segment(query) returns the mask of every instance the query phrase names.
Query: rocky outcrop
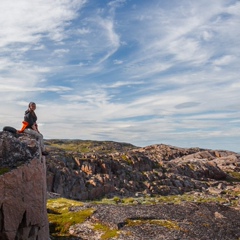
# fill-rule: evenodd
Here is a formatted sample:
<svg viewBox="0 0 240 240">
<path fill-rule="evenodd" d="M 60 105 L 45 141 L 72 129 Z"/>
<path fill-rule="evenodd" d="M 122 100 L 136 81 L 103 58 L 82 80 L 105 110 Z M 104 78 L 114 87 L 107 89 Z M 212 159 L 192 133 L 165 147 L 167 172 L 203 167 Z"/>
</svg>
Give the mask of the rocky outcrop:
<svg viewBox="0 0 240 240">
<path fill-rule="evenodd" d="M 48 209 L 52 236 L 69 237 L 68 239 L 86 239 L 90 240 L 103 239 L 135 240 L 162 239 L 166 240 L 179 239 L 209 239 L 220 240 L 224 239 L 239 240 L 240 236 L 240 155 L 230 151 L 215 150 L 195 148 L 180 148 L 162 144 L 139 148 L 132 146 L 119 147 L 120 143 L 106 143 L 102 142 L 66 141 L 47 140 L 49 154 L 47 164 L 47 177 L 49 197 L 54 198 L 48 201 Z M 68 198 L 79 200 L 95 200 L 85 202 L 73 201 Z M 69 217 L 67 221 L 63 222 L 65 216 Z M 69 199 L 59 198 L 61 196 Z"/>
<path fill-rule="evenodd" d="M 45 158 L 40 154 L 38 142 L 34 139 L 24 134 L 17 135 L 7 132 L 0 132 L 0 240 L 49 240 L 49 230 L 46 207 L 46 167 Z"/>
<path fill-rule="evenodd" d="M 230 151 L 216 151 L 207 149 L 193 148 L 180 148 L 162 144 L 140 148 L 128 146 L 128 149 L 118 148 L 118 150 L 104 151 L 87 152 L 77 151 L 69 151 L 69 146 L 74 145 L 74 141 L 63 142 L 67 150 L 52 147 L 52 142 L 48 140 L 50 154 L 47 164 L 47 181 L 48 191 L 60 194 L 61 196 L 77 200 L 89 200 L 103 197 L 124 196 L 126 197 L 138 195 L 158 195 L 181 194 L 191 191 L 206 191 L 210 188 L 217 185 L 225 186 L 225 190 L 232 185 L 233 176 L 229 173 L 239 172 L 240 168 L 240 155 Z M 75 149 L 81 149 L 80 143 L 75 143 Z"/>
</svg>

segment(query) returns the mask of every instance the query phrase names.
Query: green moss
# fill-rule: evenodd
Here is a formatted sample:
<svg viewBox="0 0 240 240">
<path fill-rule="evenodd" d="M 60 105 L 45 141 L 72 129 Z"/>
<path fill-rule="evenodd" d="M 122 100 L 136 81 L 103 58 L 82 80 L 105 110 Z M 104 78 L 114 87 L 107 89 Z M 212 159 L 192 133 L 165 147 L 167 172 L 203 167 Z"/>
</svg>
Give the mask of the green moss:
<svg viewBox="0 0 240 240">
<path fill-rule="evenodd" d="M 116 201 L 114 200 L 115 196 L 114 198 L 104 198 L 100 200 L 95 201 L 92 203 L 99 204 L 116 204 Z"/>
<path fill-rule="evenodd" d="M 118 204 L 118 203 L 122 202 L 121 201 L 120 197 L 115 197 L 114 196 L 113 201 Z"/>
<path fill-rule="evenodd" d="M 7 168 L 0 168 L 0 175 L 2 175 L 10 171 L 10 169 L 6 167 Z"/>
<path fill-rule="evenodd" d="M 136 200 L 137 199 L 131 197 L 129 198 L 125 198 L 123 199 L 123 203 L 128 204 L 133 204 Z"/>
<path fill-rule="evenodd" d="M 238 182 L 240 182 L 240 172 L 228 172 L 228 174 L 232 177 Z"/>
<path fill-rule="evenodd" d="M 201 196 L 190 194 L 184 194 L 182 195 L 173 195 L 163 196 L 147 197 L 149 196 L 134 198 L 132 197 L 128 198 L 124 198 L 116 197 L 109 199 L 104 198 L 100 201 L 95 201 L 96 204 L 120 204 L 124 205 L 141 204 L 148 205 L 166 203 L 175 204 L 179 204 L 183 202 L 187 202 L 206 203 L 210 203 L 212 202 L 217 203 L 221 203 L 219 204 L 226 202 L 226 199 L 222 196 Z M 229 191 L 227 195 L 238 196 L 239 192 L 233 192 L 232 195 Z"/>
<path fill-rule="evenodd" d="M 73 225 L 78 223 L 82 223 L 89 217 L 94 213 L 94 209 L 91 208 L 82 210 L 75 212 L 73 212 L 69 211 L 69 207 L 78 206 L 82 206 L 82 203 L 75 201 L 67 199 L 61 198 L 57 199 L 54 199 L 48 200 L 47 204 L 48 212 L 52 212 L 48 214 L 48 218 L 50 226 L 50 232 L 52 235 L 59 236 L 69 236 L 68 229 L 69 231 L 69 227 Z"/>
<path fill-rule="evenodd" d="M 152 224 L 162 226 L 169 229 L 181 230 L 181 229 L 177 223 L 178 222 L 168 220 L 156 219 L 138 219 L 132 220 L 134 219 L 129 219 L 126 221 L 128 226 L 138 226 L 144 224 Z"/>
<path fill-rule="evenodd" d="M 92 153 L 96 152 L 105 153 L 109 153 L 119 151 L 132 149 L 137 147 L 130 144 L 124 143 L 120 143 L 109 141 L 101 141 L 81 140 L 47 140 L 46 143 L 49 147 L 53 147 L 61 149 L 67 151 L 79 152 L 84 153 Z"/>
<path fill-rule="evenodd" d="M 77 212 L 71 212 L 59 214 L 48 214 L 48 217 L 50 225 L 50 232 L 59 236 L 62 234 L 64 235 L 68 235 L 68 231 L 70 227 L 70 226 L 74 225 L 78 223 L 83 223 L 87 218 L 93 214 L 94 210 L 92 209 L 87 209 Z"/>
<path fill-rule="evenodd" d="M 105 240 L 110 239 L 114 237 L 117 237 L 118 235 L 118 230 L 116 229 L 111 228 L 106 225 L 105 225 L 98 223 L 94 225 L 94 230 L 99 231 L 104 233 L 101 236 L 101 240 Z"/>
<path fill-rule="evenodd" d="M 228 198 L 229 201 L 229 196 L 231 196 L 230 199 L 231 199 L 230 202 L 227 203 L 231 203 L 232 206 L 238 206 L 239 202 L 240 191 L 226 190 L 224 192 Z"/>
<path fill-rule="evenodd" d="M 85 153 L 89 152 L 89 144 L 80 145 L 75 143 L 64 143 L 60 144 L 54 143 L 50 145 L 52 146 L 66 151 L 70 151 L 77 152 Z"/>
<path fill-rule="evenodd" d="M 190 194 L 184 194 L 182 195 L 178 195 L 162 196 L 153 198 L 155 202 L 161 203 L 166 203 L 179 204 L 183 202 L 189 202 L 206 203 L 212 203 L 210 202 L 219 203 L 224 203 L 225 201 L 225 199 L 221 197 L 209 196 L 197 196 Z"/>
<path fill-rule="evenodd" d="M 121 159 L 125 161 L 128 165 L 132 165 L 133 163 L 128 157 L 127 155 L 121 155 Z"/>
<path fill-rule="evenodd" d="M 56 210 L 60 209 L 59 210 L 62 214 L 64 211 L 68 212 L 68 208 L 74 206 L 83 206 L 83 202 L 82 204 L 81 202 L 68 199 L 62 198 L 59 198 L 55 199 L 49 199 L 47 203 L 47 208 Z"/>
<path fill-rule="evenodd" d="M 98 201 L 91 202 L 97 204 L 120 204 L 125 205 L 140 204 L 144 204 L 149 205 L 166 203 L 173 204 L 179 204 L 183 202 L 208 203 L 220 203 L 220 204 L 228 202 L 229 204 L 229 195 L 232 196 L 230 203 L 233 207 L 238 205 L 238 198 L 240 194 L 240 191 L 235 191 L 227 190 L 224 194 L 216 196 L 208 195 L 196 195 L 191 193 L 180 195 L 156 196 L 152 197 L 146 196 L 135 198 L 132 197 L 128 198 L 123 198 L 116 196 L 110 199 L 106 198 Z M 93 214 L 95 210 L 92 208 L 81 210 L 77 212 L 73 212 L 69 211 L 70 207 L 78 206 L 82 206 L 84 204 L 77 201 L 61 198 L 57 199 L 52 199 L 48 200 L 47 206 L 49 214 L 48 214 L 50 226 L 50 232 L 52 236 L 70 236 L 68 232 L 69 231 L 69 227 L 77 223 L 82 223 Z M 180 228 L 176 222 L 168 220 L 150 219 L 137 219 L 133 220 L 131 219 L 126 222 L 130 226 L 135 226 L 143 224 L 156 224 L 170 229 L 174 229 L 184 231 L 184 230 Z M 94 230 L 102 232 L 101 239 L 110 239 L 116 237 L 118 233 L 117 229 L 113 229 L 105 225 L 98 223 L 94 226 Z"/>
</svg>

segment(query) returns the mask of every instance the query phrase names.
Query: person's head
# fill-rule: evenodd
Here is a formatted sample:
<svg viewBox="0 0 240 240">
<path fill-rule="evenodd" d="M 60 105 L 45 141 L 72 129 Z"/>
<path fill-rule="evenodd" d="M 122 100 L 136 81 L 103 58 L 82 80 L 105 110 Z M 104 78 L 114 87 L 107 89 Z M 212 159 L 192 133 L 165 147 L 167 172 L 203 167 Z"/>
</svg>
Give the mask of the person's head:
<svg viewBox="0 0 240 240">
<path fill-rule="evenodd" d="M 36 108 L 36 104 L 34 102 L 30 102 L 28 107 L 29 107 L 30 110 L 34 111 Z"/>
</svg>

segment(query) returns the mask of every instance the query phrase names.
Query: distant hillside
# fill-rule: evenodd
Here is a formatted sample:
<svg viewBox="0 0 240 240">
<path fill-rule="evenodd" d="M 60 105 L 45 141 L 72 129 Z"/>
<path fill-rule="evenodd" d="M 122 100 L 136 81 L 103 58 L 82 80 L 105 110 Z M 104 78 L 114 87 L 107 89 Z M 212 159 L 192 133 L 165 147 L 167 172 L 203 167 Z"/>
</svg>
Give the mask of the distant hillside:
<svg viewBox="0 0 240 240">
<path fill-rule="evenodd" d="M 137 148 L 137 147 L 131 144 L 127 143 L 122 143 L 111 141 L 102 141 L 82 140 L 63 140 L 54 139 L 50 140 L 45 141 L 47 145 L 53 147 L 65 150 L 65 151 L 69 151 L 83 153 L 94 153 L 94 152 L 103 154 L 104 153 L 109 153 L 118 151 L 120 152 L 129 150 Z"/>
<path fill-rule="evenodd" d="M 127 143 L 121 143 L 109 141 L 60 140 L 47 140 L 46 144 L 50 154 L 47 161 L 48 179 L 48 191 L 57 193 L 64 197 L 80 200 L 95 199 L 102 197 L 113 196 L 135 196 L 136 193 L 153 195 L 156 194 L 166 195 L 171 194 L 180 194 L 198 189 L 199 191 L 206 190 L 211 186 L 215 186 L 217 181 L 224 181 L 226 187 L 231 185 L 233 181 L 240 181 L 240 176 L 239 171 L 240 167 L 239 158 L 239 154 L 230 151 L 220 150 L 214 150 L 195 148 L 180 148 L 162 144 L 158 144 L 140 148 Z"/>
</svg>

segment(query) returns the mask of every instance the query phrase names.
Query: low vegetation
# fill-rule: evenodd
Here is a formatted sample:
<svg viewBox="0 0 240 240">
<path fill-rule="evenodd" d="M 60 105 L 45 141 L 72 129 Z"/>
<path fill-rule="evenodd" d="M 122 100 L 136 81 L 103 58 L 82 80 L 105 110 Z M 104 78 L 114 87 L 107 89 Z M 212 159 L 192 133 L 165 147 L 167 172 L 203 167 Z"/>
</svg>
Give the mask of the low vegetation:
<svg viewBox="0 0 240 240">
<path fill-rule="evenodd" d="M 233 181 L 240 182 L 240 172 L 234 172 L 232 171 L 227 173 L 234 179 L 230 181 Z"/>
<path fill-rule="evenodd" d="M 129 226 L 139 226 L 143 224 L 152 224 L 162 226 L 169 229 L 181 230 L 177 222 L 169 220 L 157 219 L 127 219 L 126 224 Z"/>
<path fill-rule="evenodd" d="M 110 198 L 103 198 L 103 200 L 87 202 L 94 206 L 94 204 L 111 204 L 118 205 L 116 204 L 127 205 L 137 205 L 141 204 L 143 205 L 166 204 L 179 204 L 183 202 L 208 203 L 216 203 L 223 204 L 228 203 L 225 196 L 231 197 L 231 205 L 236 206 L 240 192 L 226 191 L 228 192 L 223 192 L 221 196 L 206 195 L 188 194 L 179 195 L 161 196 L 150 197 L 150 196 L 139 197 L 133 198 L 121 198 L 117 196 Z M 47 204 L 49 221 L 50 225 L 50 231 L 52 236 L 70 236 L 69 231 L 70 226 L 74 225 L 78 223 L 82 223 L 86 221 L 94 212 L 94 208 L 88 208 L 76 211 L 70 211 L 71 207 L 83 207 L 85 203 L 62 198 L 57 199 L 50 199 Z M 126 226 L 137 226 L 143 224 L 152 224 L 159 225 L 164 227 L 182 231 L 176 222 L 170 220 L 158 219 L 126 219 Z M 112 228 L 100 222 L 96 222 L 93 226 L 94 231 L 101 232 L 101 239 L 105 240 L 110 239 L 115 237 L 119 234 L 117 229 Z"/>
<path fill-rule="evenodd" d="M 71 207 L 75 207 L 82 206 L 82 203 L 75 201 L 67 199 L 61 198 L 57 199 L 54 199 L 48 200 L 47 205 L 49 224 L 50 228 L 50 232 L 52 236 L 70 236 L 69 231 L 70 226 L 71 226 L 78 223 L 83 223 L 87 218 L 93 214 L 94 210 L 90 208 L 78 211 L 79 212 L 69 211 L 70 206 Z"/>
<path fill-rule="evenodd" d="M 94 152 L 101 153 L 110 153 L 118 151 L 124 151 L 136 148 L 134 145 L 126 143 L 121 143 L 110 141 L 101 141 L 81 140 L 47 140 L 45 144 L 49 147 L 53 147 L 67 151 L 82 153 L 96 153 Z"/>
<path fill-rule="evenodd" d="M 94 226 L 94 230 L 97 231 L 98 231 L 102 232 L 101 239 L 101 240 L 105 240 L 110 239 L 114 237 L 117 237 L 118 235 L 118 230 L 116 229 L 111 228 L 108 226 L 100 223 L 96 223 Z"/>
<path fill-rule="evenodd" d="M 200 154 L 192 156 L 196 151 L 177 149 L 170 149 L 164 146 L 155 146 L 150 149 L 143 149 L 139 151 L 127 151 L 138 147 L 127 144 L 108 141 L 56 140 L 47 140 L 48 148 L 53 148 L 56 154 L 61 153 L 63 157 L 59 157 L 64 166 L 78 174 L 80 173 L 87 189 L 85 193 L 92 190 L 91 198 L 96 199 L 104 195 L 109 196 L 117 196 L 110 198 L 104 198 L 93 201 L 79 202 L 61 198 L 48 200 L 48 213 L 50 225 L 51 236 L 61 239 L 70 236 L 70 232 L 86 239 L 91 234 L 92 239 L 98 239 L 107 240 L 120 238 L 127 239 L 127 234 L 136 234 L 136 230 L 142 235 L 145 229 L 161 229 L 166 228 L 166 232 L 172 232 L 182 237 L 188 231 L 189 236 L 194 236 L 193 229 L 203 226 L 210 229 L 213 222 L 228 218 L 229 229 L 234 229 L 232 219 L 235 209 L 239 209 L 240 197 L 239 187 L 240 177 L 239 168 L 236 161 L 235 169 L 224 165 L 223 170 L 210 163 L 205 166 L 208 156 L 212 156 L 211 151 L 204 151 Z M 178 208 L 195 209 L 201 213 L 200 209 L 206 210 L 205 215 L 200 215 L 199 221 L 191 218 L 189 222 L 181 222 L 174 214 L 168 215 L 168 209 L 180 209 Z M 121 189 L 126 190 L 126 195 L 132 197 L 123 197 L 123 192 L 114 191 L 110 194 L 104 192 L 98 195 L 105 181 L 117 190 Z M 148 187 L 143 192 L 142 185 L 131 186 L 134 181 L 140 182 Z M 143 213 L 135 216 L 135 209 L 144 209 Z M 119 176 L 126 180 L 126 185 L 122 186 L 122 182 L 117 180 Z M 155 209 L 161 209 L 165 214 L 155 214 Z M 208 215 L 207 209 L 211 209 L 216 208 L 212 214 Z M 154 214 L 149 217 L 150 208 Z M 228 215 L 223 212 L 228 208 Z M 183 220 L 185 216 L 184 211 L 180 211 L 183 215 Z M 191 156 L 185 159 L 186 154 Z M 97 186 L 95 195 L 94 186 Z M 153 160 L 149 160 L 153 154 Z M 209 219 L 203 218 L 209 215 Z M 114 184 L 110 181 L 112 177 Z M 173 164 L 169 161 L 173 159 Z M 111 160 L 116 160 L 113 164 Z M 173 193 L 177 195 L 169 195 Z"/>
<path fill-rule="evenodd" d="M 136 205 L 142 204 L 144 205 L 161 204 L 165 203 L 174 204 L 179 204 L 183 202 L 207 203 L 217 203 L 222 204 L 227 203 L 226 196 L 228 197 L 230 195 L 237 198 L 239 196 L 239 192 L 235 192 L 229 191 L 228 192 L 224 192 L 220 195 L 204 195 L 198 194 L 200 195 L 189 194 L 187 193 L 182 195 L 178 195 L 158 196 L 152 197 L 148 196 L 140 197 L 132 198 L 134 197 L 126 198 L 121 198 L 116 196 L 116 197 L 110 199 L 106 198 L 104 198 L 100 201 L 95 201 L 96 204 L 112 204 L 131 205 L 129 204 Z M 231 205 L 235 206 L 237 204 L 237 200 L 233 199 L 231 199 Z"/>
<path fill-rule="evenodd" d="M 0 169 L 0 175 L 2 175 L 10 171 L 10 169 L 6 167 L 5 168 L 3 167 L 1 168 Z"/>
</svg>

